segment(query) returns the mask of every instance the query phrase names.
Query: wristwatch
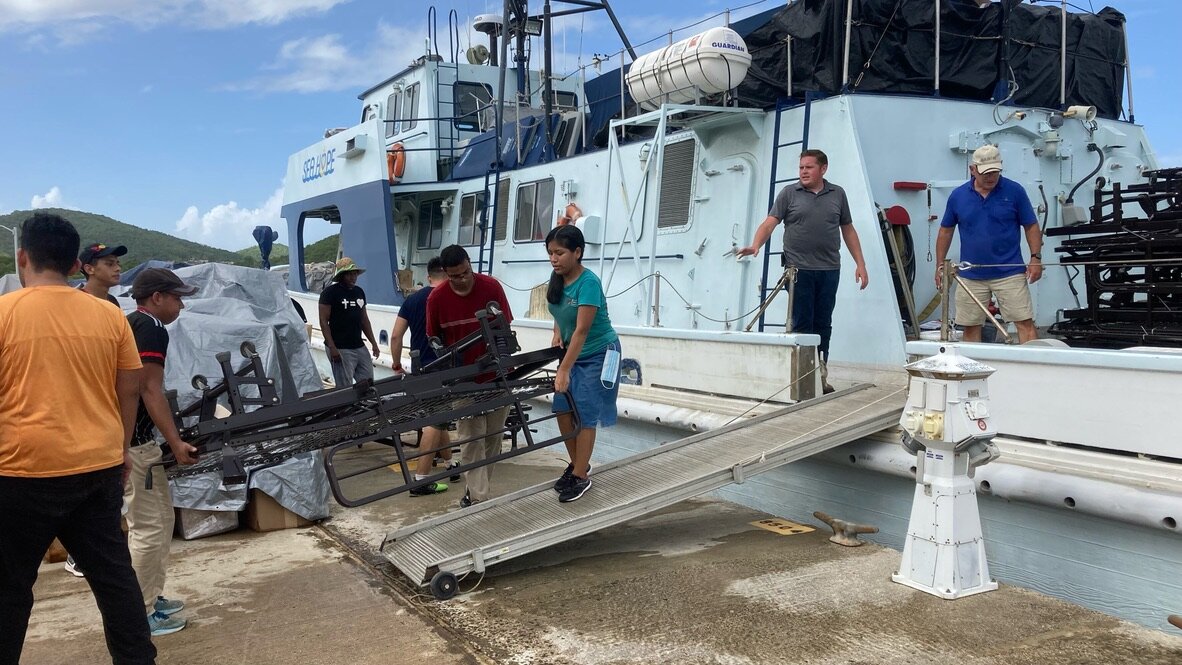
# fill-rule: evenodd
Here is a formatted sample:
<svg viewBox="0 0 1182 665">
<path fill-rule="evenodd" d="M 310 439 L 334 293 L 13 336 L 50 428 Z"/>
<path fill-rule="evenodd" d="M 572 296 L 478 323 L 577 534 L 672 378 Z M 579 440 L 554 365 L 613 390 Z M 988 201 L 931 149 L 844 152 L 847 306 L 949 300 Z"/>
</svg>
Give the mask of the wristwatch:
<svg viewBox="0 0 1182 665">
<path fill-rule="evenodd" d="M 1039 259 L 1041 262 L 1041 253 L 1033 253 L 1030 255 L 1032 260 L 1033 259 Z"/>
</svg>

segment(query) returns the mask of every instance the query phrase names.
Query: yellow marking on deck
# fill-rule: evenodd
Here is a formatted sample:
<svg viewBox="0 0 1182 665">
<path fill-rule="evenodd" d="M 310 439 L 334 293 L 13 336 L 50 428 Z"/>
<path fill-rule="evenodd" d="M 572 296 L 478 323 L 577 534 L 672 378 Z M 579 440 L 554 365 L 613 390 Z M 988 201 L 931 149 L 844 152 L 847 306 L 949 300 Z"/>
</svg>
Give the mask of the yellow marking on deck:
<svg viewBox="0 0 1182 665">
<path fill-rule="evenodd" d="M 783 535 L 796 535 L 816 531 L 813 527 L 778 518 L 771 518 L 760 520 L 750 523 L 751 525 L 776 533 Z"/>
</svg>

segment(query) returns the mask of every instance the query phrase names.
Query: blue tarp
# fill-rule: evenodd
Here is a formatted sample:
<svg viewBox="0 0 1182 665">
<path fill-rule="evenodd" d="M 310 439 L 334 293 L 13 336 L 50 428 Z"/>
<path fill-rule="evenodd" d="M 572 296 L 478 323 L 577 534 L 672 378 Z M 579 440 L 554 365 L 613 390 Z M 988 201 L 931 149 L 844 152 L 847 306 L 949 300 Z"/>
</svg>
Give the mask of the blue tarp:
<svg viewBox="0 0 1182 665">
<path fill-rule="evenodd" d="M 503 124 L 502 135 L 501 170 L 511 169 L 538 164 L 544 162 L 546 138 L 541 115 L 531 114 Z M 484 176 L 494 165 L 496 150 L 496 138 L 494 130 L 488 130 L 470 141 L 460 158 L 452 169 L 451 179 L 456 180 Z M 552 127 L 556 129 L 560 120 L 560 115 L 556 113 L 552 115 Z M 522 161 L 518 161 L 518 144 L 520 138 Z"/>
</svg>

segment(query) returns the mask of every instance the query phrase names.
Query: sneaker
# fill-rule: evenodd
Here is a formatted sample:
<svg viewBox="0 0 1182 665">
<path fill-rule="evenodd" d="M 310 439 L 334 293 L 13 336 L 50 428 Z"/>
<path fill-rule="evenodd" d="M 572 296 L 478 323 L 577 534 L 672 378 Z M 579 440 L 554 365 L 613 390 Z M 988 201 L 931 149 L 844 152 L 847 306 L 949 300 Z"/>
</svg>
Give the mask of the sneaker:
<svg viewBox="0 0 1182 665">
<path fill-rule="evenodd" d="M 475 503 L 470 497 L 470 493 L 467 489 L 464 494 L 460 499 L 459 504 L 461 508 L 467 508 L 471 506 Z"/>
<path fill-rule="evenodd" d="M 829 394 L 835 392 L 835 388 L 829 384 L 823 382 L 822 386 L 823 390 L 823 394 Z"/>
<path fill-rule="evenodd" d="M 556 492 L 562 493 L 566 487 L 568 487 L 572 481 L 573 475 L 573 464 L 569 464 L 558 480 L 556 480 L 553 487 Z M 587 473 L 590 474 L 592 468 L 589 464 Z"/>
<path fill-rule="evenodd" d="M 570 484 L 559 494 L 559 502 L 572 502 L 578 500 L 591 487 L 592 483 L 591 478 L 581 478 L 572 475 Z"/>
<path fill-rule="evenodd" d="M 460 465 L 459 461 L 453 462 L 447 466 L 447 469 L 455 472 L 450 476 L 449 480 L 454 483 L 455 482 L 460 482 L 462 478 L 462 474 L 456 470 Z"/>
<path fill-rule="evenodd" d="M 413 488 L 408 492 L 412 496 L 423 496 L 441 493 L 447 491 L 449 487 L 446 483 L 438 482 L 434 482 Z"/>
<path fill-rule="evenodd" d="M 68 555 L 64 567 L 66 571 L 76 577 L 81 578 L 85 577 L 83 571 L 77 567 L 72 555 Z"/>
<path fill-rule="evenodd" d="M 167 599 L 162 596 L 158 596 L 154 604 L 154 612 L 169 616 L 183 609 L 185 605 L 183 601 L 176 599 Z"/>
<path fill-rule="evenodd" d="M 187 620 L 169 616 L 159 612 L 154 612 L 147 617 L 148 623 L 152 637 L 157 637 L 178 632 L 186 627 Z"/>
<path fill-rule="evenodd" d="M 570 483 L 573 476 L 573 463 L 568 464 L 561 476 L 556 480 L 553 486 L 553 489 L 561 494 Z"/>
</svg>

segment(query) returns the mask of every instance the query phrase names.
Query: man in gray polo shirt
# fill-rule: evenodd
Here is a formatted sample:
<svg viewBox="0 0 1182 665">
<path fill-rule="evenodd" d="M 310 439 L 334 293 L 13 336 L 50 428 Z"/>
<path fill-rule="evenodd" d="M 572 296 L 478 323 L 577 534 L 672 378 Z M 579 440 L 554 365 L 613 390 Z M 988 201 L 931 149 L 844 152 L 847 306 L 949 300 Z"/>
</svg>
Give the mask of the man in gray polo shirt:
<svg viewBox="0 0 1182 665">
<path fill-rule="evenodd" d="M 737 257 L 756 256 L 779 223 L 784 223 L 783 264 L 798 268 L 795 286 L 792 319 L 794 332 L 818 334 L 820 338 L 819 352 L 822 365 L 824 393 L 833 392 L 824 377 L 832 329 L 832 313 L 835 305 L 840 273 L 840 243 L 844 241 L 855 262 L 855 278 L 862 290 L 868 285 L 868 278 L 857 232 L 854 228 L 846 195 L 842 188 L 823 179 L 828 167 L 828 158 L 821 150 L 807 150 L 801 153 L 799 168 L 799 181 L 786 186 L 779 192 L 768 215 L 757 229 L 752 245 L 737 250 Z"/>
</svg>

